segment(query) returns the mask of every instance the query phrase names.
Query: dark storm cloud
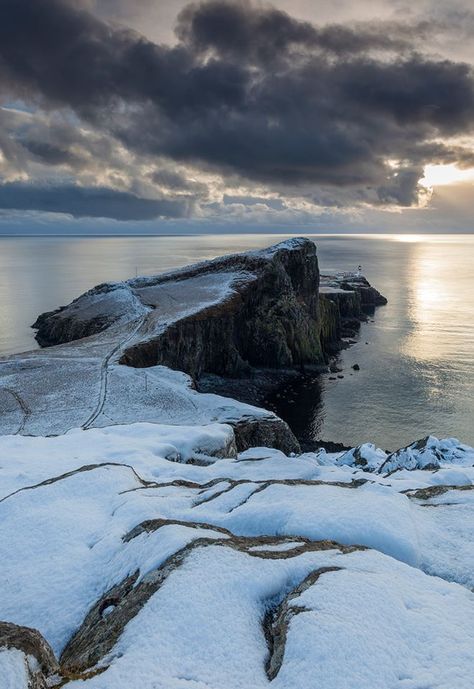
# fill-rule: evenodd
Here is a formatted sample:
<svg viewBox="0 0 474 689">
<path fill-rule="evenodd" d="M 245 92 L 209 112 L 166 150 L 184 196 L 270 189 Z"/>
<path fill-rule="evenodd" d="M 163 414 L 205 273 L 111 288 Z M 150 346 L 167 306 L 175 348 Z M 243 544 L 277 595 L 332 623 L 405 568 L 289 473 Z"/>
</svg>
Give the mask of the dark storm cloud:
<svg viewBox="0 0 474 689">
<path fill-rule="evenodd" d="M 151 101 L 170 115 L 181 110 L 237 103 L 244 98 L 244 74 L 238 65 L 228 64 L 215 60 L 205 64 L 197 63 L 191 53 L 183 47 L 170 48 L 156 45 L 130 31 L 113 28 L 66 0 L 0 0 L 0 63 L 5 86 L 26 97 L 37 95 L 52 105 L 67 105 L 84 114 L 121 102 L 136 102 Z"/>
<path fill-rule="evenodd" d="M 33 156 L 45 164 L 52 165 L 68 165 L 72 167 L 75 167 L 82 162 L 81 158 L 66 147 L 45 141 L 31 140 L 26 140 L 21 143 Z"/>
<path fill-rule="evenodd" d="M 416 201 L 422 166 L 432 160 L 452 162 L 455 148 L 438 144 L 434 155 L 429 154 L 433 139 L 471 133 L 474 121 L 474 74 L 469 65 L 431 58 L 413 51 L 416 33 L 433 30 L 427 22 L 410 27 L 394 23 L 318 27 L 271 8 L 221 0 L 191 4 L 179 15 L 176 46 L 156 45 L 136 33 L 107 24 L 71 0 L 0 0 L 0 87 L 6 94 L 41 103 L 44 108 L 70 108 L 90 125 L 118 139 L 129 149 L 146 156 L 164 156 L 179 162 L 259 182 L 271 188 L 297 189 L 311 184 L 352 189 L 350 197 L 377 204 L 394 203 L 406 206 Z M 68 152 L 52 143 L 30 142 L 25 145 L 35 156 L 59 165 Z M 154 181 L 173 187 L 179 180 L 159 180 Z M 389 160 L 401 161 L 395 172 Z M 458 150 L 467 159 L 472 152 Z"/>
<path fill-rule="evenodd" d="M 246 62 L 256 59 L 261 62 L 270 62 L 293 50 L 320 50 L 339 55 L 364 52 L 368 50 L 401 51 L 411 49 L 413 38 L 419 39 L 430 30 L 430 23 L 420 22 L 413 26 L 396 22 L 360 23 L 355 29 L 335 24 L 320 28 L 308 22 L 295 20 L 285 12 L 269 7 L 260 10 L 245 1 L 226 2 L 222 0 L 210 0 L 206 2 L 190 4 L 179 14 L 176 31 L 178 38 L 198 52 L 203 53 L 214 50 L 218 55 L 228 55 Z"/>
<path fill-rule="evenodd" d="M 410 206 L 413 202 L 413 190 L 417 188 L 418 181 L 423 175 L 423 168 L 409 168 L 401 171 L 386 184 L 378 187 L 377 194 L 381 202 L 387 204 L 394 203 L 405 207 Z"/>
<path fill-rule="evenodd" d="M 185 217 L 188 212 L 188 205 L 186 201 L 169 200 L 163 199 L 159 200 L 140 198 L 132 194 L 101 187 L 86 188 L 73 185 L 63 185 L 56 187 L 41 186 L 24 183 L 7 183 L 0 186 L 0 209 L 28 210 L 70 214 L 76 217 L 105 217 L 121 220 L 149 220 L 160 216 L 173 217 Z"/>
</svg>

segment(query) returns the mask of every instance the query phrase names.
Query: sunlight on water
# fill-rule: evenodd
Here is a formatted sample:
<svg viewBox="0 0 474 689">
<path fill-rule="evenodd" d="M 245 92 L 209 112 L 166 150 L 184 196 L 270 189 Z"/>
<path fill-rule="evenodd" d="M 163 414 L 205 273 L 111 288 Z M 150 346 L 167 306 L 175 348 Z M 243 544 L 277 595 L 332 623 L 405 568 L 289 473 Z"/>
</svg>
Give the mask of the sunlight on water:
<svg viewBox="0 0 474 689">
<path fill-rule="evenodd" d="M 444 244 L 433 242 L 419 242 L 410 258 L 407 287 L 409 298 L 408 320 L 412 322 L 412 330 L 403 343 L 400 351 L 421 361 L 441 361 L 447 358 L 467 357 L 471 362 L 474 351 L 474 333 L 471 323 L 474 308 L 470 298 L 473 286 L 472 265 L 465 257 L 472 258 L 465 244 L 453 245 L 448 255 Z"/>
</svg>

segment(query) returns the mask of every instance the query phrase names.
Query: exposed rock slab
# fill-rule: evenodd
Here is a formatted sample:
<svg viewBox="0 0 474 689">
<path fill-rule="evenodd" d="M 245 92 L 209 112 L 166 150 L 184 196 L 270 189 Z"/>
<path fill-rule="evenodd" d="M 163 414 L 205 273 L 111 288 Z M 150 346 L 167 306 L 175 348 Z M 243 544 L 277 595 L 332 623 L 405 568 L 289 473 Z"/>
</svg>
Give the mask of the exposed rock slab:
<svg viewBox="0 0 474 689">
<path fill-rule="evenodd" d="M 0 681 L 5 689 L 47 689 L 47 679 L 56 673 L 58 664 L 52 649 L 40 633 L 35 629 L 17 625 L 9 622 L 0 622 Z"/>
</svg>

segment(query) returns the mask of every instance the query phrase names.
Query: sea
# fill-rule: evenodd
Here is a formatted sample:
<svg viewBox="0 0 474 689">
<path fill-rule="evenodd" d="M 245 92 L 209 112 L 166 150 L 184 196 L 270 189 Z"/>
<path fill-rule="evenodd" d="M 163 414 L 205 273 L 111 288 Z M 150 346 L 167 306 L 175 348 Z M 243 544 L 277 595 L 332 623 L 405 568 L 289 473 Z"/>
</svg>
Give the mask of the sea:
<svg viewBox="0 0 474 689">
<path fill-rule="evenodd" d="M 269 402 L 304 440 L 322 439 L 349 445 L 371 442 L 386 450 L 395 449 L 429 434 L 441 437 L 455 437 L 474 447 L 474 235 L 319 235 L 306 235 L 316 243 L 322 272 L 352 271 L 361 265 L 363 274 L 389 300 L 362 327 L 356 343 L 341 353 L 338 363 L 342 378 L 325 373 L 288 386 Z M 268 246 L 291 236 L 266 234 L 229 235 L 84 237 L 0 237 L 0 356 L 37 348 L 31 325 L 39 314 L 67 303 L 96 284 L 156 273 L 220 255 Z M 359 364 L 359 372 L 352 369 L 353 364 Z"/>
</svg>

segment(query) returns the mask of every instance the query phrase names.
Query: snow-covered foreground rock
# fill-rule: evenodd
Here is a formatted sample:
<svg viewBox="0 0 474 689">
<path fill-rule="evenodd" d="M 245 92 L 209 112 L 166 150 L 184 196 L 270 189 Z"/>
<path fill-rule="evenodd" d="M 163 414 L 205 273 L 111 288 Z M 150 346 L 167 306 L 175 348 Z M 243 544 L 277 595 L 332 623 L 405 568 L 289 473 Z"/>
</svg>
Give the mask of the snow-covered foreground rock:
<svg viewBox="0 0 474 689">
<path fill-rule="evenodd" d="M 421 689 L 472 689 L 474 663 L 474 450 L 455 441 L 429 438 L 391 455 L 366 444 L 348 453 L 330 454 L 323 451 L 290 457 L 277 450 L 255 447 L 237 455 L 230 425 L 170 426 L 141 423 L 83 431 L 78 429 L 57 437 L 0 436 L 0 619 L 11 626 L 0 628 L 0 687 L 17 688 L 66 685 L 80 689 L 235 689 L 243 687 Z M 44 637 L 41 645 L 34 633 L 12 625 L 36 629 Z M 48 653 L 49 643 L 60 665 Z"/>
</svg>

